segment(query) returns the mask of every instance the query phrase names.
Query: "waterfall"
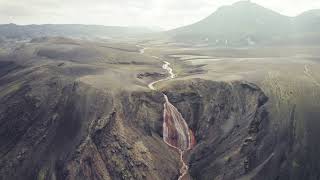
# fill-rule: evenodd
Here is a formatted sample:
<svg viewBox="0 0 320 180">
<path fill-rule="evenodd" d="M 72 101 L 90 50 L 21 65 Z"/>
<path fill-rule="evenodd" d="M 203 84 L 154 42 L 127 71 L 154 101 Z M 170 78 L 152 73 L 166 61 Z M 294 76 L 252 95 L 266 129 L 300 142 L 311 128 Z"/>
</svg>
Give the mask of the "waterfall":
<svg viewBox="0 0 320 180">
<path fill-rule="evenodd" d="M 164 104 L 163 125 L 163 139 L 166 144 L 171 147 L 175 149 L 179 152 L 180 156 L 180 160 L 182 164 L 182 166 L 180 170 L 180 176 L 178 180 L 179 180 L 186 176 L 186 175 L 188 171 L 188 167 L 186 163 L 185 164 L 184 156 L 185 152 L 186 152 L 194 147 L 195 143 L 195 138 L 192 131 L 189 128 L 185 120 L 182 116 L 180 112 L 169 102 L 168 98 L 165 94 L 164 97 L 166 101 Z"/>
<path fill-rule="evenodd" d="M 193 135 L 193 133 L 191 133 L 189 128 L 185 120 L 182 116 L 180 112 L 169 102 L 168 98 L 165 94 L 164 96 L 166 101 L 164 104 L 164 111 L 163 120 L 164 118 L 163 127 L 163 137 L 165 142 L 171 146 L 172 146 L 183 151 L 190 150 L 193 146 L 195 144 L 193 144 L 191 135 Z"/>
<path fill-rule="evenodd" d="M 180 175 L 178 180 L 182 180 L 187 174 L 189 168 L 184 159 L 184 156 L 186 152 L 194 147 L 196 143 L 195 138 L 193 133 L 179 111 L 170 102 L 167 96 L 163 93 L 165 100 L 164 106 L 163 123 L 163 139 L 166 144 L 177 151 L 180 156 L 180 161 L 182 165 L 180 169 Z M 175 78 L 177 76 L 173 73 L 173 69 L 170 66 L 170 62 L 164 61 L 162 68 L 167 70 L 170 75 L 169 77 L 152 82 L 147 86 L 152 90 L 156 90 L 154 86 L 157 83 Z M 141 50 L 142 54 L 145 52 Z M 161 59 L 156 57 L 154 58 Z"/>
</svg>

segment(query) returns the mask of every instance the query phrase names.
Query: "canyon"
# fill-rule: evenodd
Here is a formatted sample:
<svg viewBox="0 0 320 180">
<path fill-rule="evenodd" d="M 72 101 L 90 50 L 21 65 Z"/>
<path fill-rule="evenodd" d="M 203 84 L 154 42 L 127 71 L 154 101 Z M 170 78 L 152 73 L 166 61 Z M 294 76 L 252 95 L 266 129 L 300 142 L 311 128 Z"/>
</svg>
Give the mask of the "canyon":
<svg viewBox="0 0 320 180">
<path fill-rule="evenodd" d="M 51 3 L 47 13 L 44 2 L 29 1 L 16 3 L 12 0 L 7 5 L 4 0 L 2 9 L 11 17 L 4 20 L 16 20 L 25 25 L 7 24 L 0 25 L 0 180 L 214 180 L 320 180 L 320 120 L 320 40 L 320 11 L 315 9 L 290 18 L 248 0 L 220 7 L 212 7 L 217 10 L 205 18 L 190 25 L 160 32 L 157 28 L 128 27 L 70 24 L 27 25 L 28 18 L 42 19 L 48 23 L 55 19 L 43 17 L 56 11 L 54 18 L 64 13 L 63 20 L 82 22 L 93 14 L 99 15 L 90 24 L 101 18 L 104 23 L 127 24 L 123 13 L 129 12 L 127 22 L 138 25 L 145 22 L 165 24 L 169 25 L 176 20 L 184 24 L 189 21 L 182 11 L 175 15 L 166 11 L 179 10 L 174 6 L 195 9 L 200 3 L 184 2 L 183 6 L 174 2 L 149 3 L 119 2 L 120 14 L 112 8 L 118 1 L 98 3 L 88 2 L 88 7 L 78 1 L 59 2 L 57 7 Z M 23 10 L 31 6 L 36 8 L 31 17 Z M 84 14 L 72 13 L 77 5 Z M 147 19 L 144 8 L 150 10 Z M 70 13 L 63 5 L 72 7 Z M 104 18 L 109 14 L 111 18 Z"/>
<path fill-rule="evenodd" d="M 195 138 L 192 131 L 188 126 L 185 120 L 182 116 L 180 112 L 170 103 L 167 96 L 164 93 L 163 95 L 165 99 L 163 117 L 163 139 L 166 144 L 171 147 L 177 150 L 179 154 L 180 160 L 182 166 L 180 169 L 180 175 L 178 179 L 179 180 L 183 179 L 187 174 L 189 168 L 184 159 L 184 154 L 195 146 L 196 142 Z M 170 76 L 164 79 L 161 79 L 151 83 L 147 86 L 152 90 L 155 90 L 154 85 L 159 82 L 172 79 L 177 76 L 173 73 L 173 69 L 170 66 L 170 62 L 164 61 L 162 68 L 168 71 L 168 73 Z M 143 54 L 145 51 L 139 51 Z"/>
<path fill-rule="evenodd" d="M 179 111 L 169 102 L 168 98 L 165 94 L 164 96 L 166 100 L 166 101 L 164 105 L 163 132 L 163 136 L 164 142 L 179 152 L 180 159 L 182 166 L 180 169 L 180 175 L 178 179 L 179 180 L 183 179 L 187 174 L 189 168 L 184 159 L 184 156 L 186 152 L 190 150 L 194 147 L 196 143 L 195 138 L 192 131 L 188 126 L 186 122 Z"/>
<path fill-rule="evenodd" d="M 239 179 L 257 179 L 261 180 L 278 179 L 317 179 L 317 147 L 318 87 L 317 64 L 315 59 L 297 61 L 301 57 L 280 58 L 273 61 L 267 58 L 229 58 L 228 54 L 251 54 L 249 50 L 224 51 L 220 50 L 197 50 L 181 48 L 143 46 L 148 48 L 141 51 L 142 47 L 60 38 L 37 39 L 24 45 L 19 45 L 12 51 L 0 55 L 0 179 L 30 179 L 107 180 L 138 180 L 187 179 L 201 180 L 222 179 L 228 180 Z M 212 61 L 213 55 L 227 56 L 223 61 Z M 202 58 L 198 63 L 190 63 L 188 59 L 191 53 L 191 62 L 196 62 L 195 56 Z M 295 69 L 294 73 L 289 76 L 286 68 Z M 198 54 L 205 54 L 207 59 Z M 179 57 L 187 58 L 182 61 Z"/>
</svg>

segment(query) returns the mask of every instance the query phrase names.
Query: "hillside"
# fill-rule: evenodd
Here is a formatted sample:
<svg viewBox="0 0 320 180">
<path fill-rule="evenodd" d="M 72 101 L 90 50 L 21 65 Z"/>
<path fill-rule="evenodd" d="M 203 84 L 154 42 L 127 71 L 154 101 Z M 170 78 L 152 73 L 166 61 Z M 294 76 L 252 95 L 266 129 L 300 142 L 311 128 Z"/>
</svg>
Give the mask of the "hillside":
<svg viewBox="0 0 320 180">
<path fill-rule="evenodd" d="M 64 24 L 57 24 L 35 25 L 25 25 L 25 26 L 13 24 L 4 24 L 0 26 L 0 38 L 15 39 L 23 39 L 40 37 L 49 36 L 58 36 L 78 38 L 109 38 L 126 37 L 135 36 L 143 34 L 150 33 L 155 32 L 147 28 L 137 27 L 119 27 L 113 26 L 91 25 L 68 24 L 62 25 Z"/>
<path fill-rule="evenodd" d="M 240 46 L 246 45 L 291 43 L 296 41 L 301 42 L 301 37 L 319 37 L 318 28 L 312 28 L 315 27 L 319 27 L 320 18 L 316 15 L 320 12 L 316 10 L 308 12 L 294 18 L 285 16 L 256 4 L 248 1 L 241 1 L 229 6 L 225 6 L 220 8 L 215 12 L 206 18 L 194 24 L 169 31 L 167 33 L 171 38 L 177 41 L 192 42 L 197 42 L 208 43 L 212 45 L 225 46 L 231 45 Z M 304 42 L 308 43 L 309 41 Z"/>
</svg>

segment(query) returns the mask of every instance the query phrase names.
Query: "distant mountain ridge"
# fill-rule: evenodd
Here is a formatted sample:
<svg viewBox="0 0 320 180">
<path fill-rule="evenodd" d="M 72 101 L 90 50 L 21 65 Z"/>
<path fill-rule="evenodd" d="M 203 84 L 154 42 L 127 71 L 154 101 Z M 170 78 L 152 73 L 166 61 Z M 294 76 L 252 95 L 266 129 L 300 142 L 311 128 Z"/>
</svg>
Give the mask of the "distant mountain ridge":
<svg viewBox="0 0 320 180">
<path fill-rule="evenodd" d="M 46 36 L 57 36 L 74 37 L 95 38 L 93 37 L 100 38 L 107 38 L 126 37 L 135 36 L 148 33 L 152 33 L 156 31 L 147 28 L 139 27 L 123 27 L 113 26 L 91 25 L 69 24 L 55 24 L 33 25 L 26 25 L 6 24 L 2 24 L 0 27 L 0 38 L 18 39 L 33 38 L 41 37 Z"/>
<path fill-rule="evenodd" d="M 312 10 L 295 17 L 289 17 L 263 7 L 249 1 L 241 1 L 229 6 L 224 6 L 220 8 L 215 12 L 206 18 L 196 23 L 169 31 L 166 34 L 170 36 L 173 40 L 188 42 L 198 42 L 207 43 L 213 45 L 243 45 L 266 44 L 299 43 L 316 43 L 314 42 L 310 42 L 310 37 L 317 39 L 320 37 L 320 10 Z M 315 42 L 320 44 L 320 39 Z"/>
<path fill-rule="evenodd" d="M 125 27 L 94 25 L 66 24 L 24 25 L 6 24 L 0 25 L 0 41 L 3 39 L 29 39 L 47 36 L 59 36 L 75 38 L 116 38 L 118 39 L 136 37 L 154 39 L 169 39 L 169 41 L 193 44 L 201 44 L 220 47 L 233 46 L 279 45 L 295 44 L 302 45 L 320 45 L 320 10 L 313 10 L 307 11 L 295 17 L 289 17 L 249 1 L 241 1 L 228 6 L 220 7 L 218 10 L 199 22 L 172 30 L 159 33 L 160 28 Z"/>
</svg>

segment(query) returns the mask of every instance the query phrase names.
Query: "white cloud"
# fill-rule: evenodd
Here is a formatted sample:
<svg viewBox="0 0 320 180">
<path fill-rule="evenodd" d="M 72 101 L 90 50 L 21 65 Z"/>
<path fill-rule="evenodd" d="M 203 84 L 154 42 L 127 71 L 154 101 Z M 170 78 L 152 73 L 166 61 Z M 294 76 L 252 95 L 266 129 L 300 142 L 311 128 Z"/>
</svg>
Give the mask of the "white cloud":
<svg viewBox="0 0 320 180">
<path fill-rule="evenodd" d="M 34 24 L 53 23 L 68 23 L 91 24 L 113 25 L 126 26 L 158 26 L 166 28 L 173 28 L 192 23 L 197 21 L 209 15 L 219 7 L 223 5 L 230 5 L 238 0 L 148 0 L 62 0 L 30 0 L 26 1 L 16 0 L 0 0 L 0 23 Z M 309 9 L 320 8 L 320 1 L 310 0 L 252 0 L 254 2 L 279 12 L 283 14 L 293 16 Z"/>
</svg>

